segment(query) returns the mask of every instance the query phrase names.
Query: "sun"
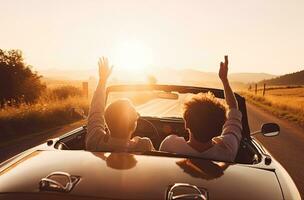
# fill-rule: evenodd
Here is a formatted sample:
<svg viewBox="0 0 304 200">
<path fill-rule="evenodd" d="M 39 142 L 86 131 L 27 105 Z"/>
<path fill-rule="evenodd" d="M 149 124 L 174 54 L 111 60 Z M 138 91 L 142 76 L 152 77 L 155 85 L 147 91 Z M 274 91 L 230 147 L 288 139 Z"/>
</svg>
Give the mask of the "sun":
<svg viewBox="0 0 304 200">
<path fill-rule="evenodd" d="M 119 68 L 131 71 L 135 71 L 140 72 L 146 71 L 148 67 L 152 64 L 152 55 L 151 50 L 142 43 L 138 41 L 127 41 L 121 43 L 117 45 L 114 51 L 112 56 L 114 65 Z"/>
</svg>

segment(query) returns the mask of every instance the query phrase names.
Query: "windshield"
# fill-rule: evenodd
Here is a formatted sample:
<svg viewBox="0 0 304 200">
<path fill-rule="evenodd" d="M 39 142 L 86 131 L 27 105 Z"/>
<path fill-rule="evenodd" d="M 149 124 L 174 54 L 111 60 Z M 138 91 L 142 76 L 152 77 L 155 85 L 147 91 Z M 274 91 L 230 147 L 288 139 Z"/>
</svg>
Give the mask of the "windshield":
<svg viewBox="0 0 304 200">
<path fill-rule="evenodd" d="M 142 116 L 161 117 L 159 118 L 170 117 L 175 117 L 182 118 L 183 103 L 193 95 L 192 93 L 165 92 L 163 91 L 154 90 L 152 91 L 127 91 L 111 92 L 108 94 L 107 105 L 114 101 L 122 98 L 126 98 L 130 100 L 136 108 L 137 112 Z"/>
<path fill-rule="evenodd" d="M 184 100 L 190 94 L 183 94 L 167 92 L 157 91 L 125 91 L 123 92 L 112 92 L 108 94 L 107 104 L 108 104 L 114 101 L 122 98 L 126 98 L 130 100 L 136 108 L 137 112 L 142 116 L 165 117 L 181 117 L 182 109 L 182 104 Z"/>
</svg>

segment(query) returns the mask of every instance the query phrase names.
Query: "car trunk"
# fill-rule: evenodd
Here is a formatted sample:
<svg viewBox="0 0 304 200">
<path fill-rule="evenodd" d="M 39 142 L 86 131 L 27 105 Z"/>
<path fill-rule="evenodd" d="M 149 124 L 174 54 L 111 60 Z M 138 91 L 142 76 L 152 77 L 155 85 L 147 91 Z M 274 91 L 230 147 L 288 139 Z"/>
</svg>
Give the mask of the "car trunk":
<svg viewBox="0 0 304 200">
<path fill-rule="evenodd" d="M 170 187 L 177 183 L 185 183 L 193 185 L 206 190 L 210 199 L 282 199 L 279 183 L 274 172 L 270 170 L 260 169 L 256 168 L 252 165 L 245 165 L 220 162 L 215 162 L 199 159 L 192 159 L 152 156 L 138 155 L 126 153 L 95 153 L 83 151 L 35 151 L 9 166 L 0 172 L 0 193 L 14 192 L 35 193 L 55 193 L 57 192 L 39 191 L 39 184 L 40 180 L 49 174 L 58 171 L 65 172 L 80 178 L 78 182 L 69 193 L 74 195 L 111 198 L 116 199 L 165 199 L 167 193 Z"/>
</svg>

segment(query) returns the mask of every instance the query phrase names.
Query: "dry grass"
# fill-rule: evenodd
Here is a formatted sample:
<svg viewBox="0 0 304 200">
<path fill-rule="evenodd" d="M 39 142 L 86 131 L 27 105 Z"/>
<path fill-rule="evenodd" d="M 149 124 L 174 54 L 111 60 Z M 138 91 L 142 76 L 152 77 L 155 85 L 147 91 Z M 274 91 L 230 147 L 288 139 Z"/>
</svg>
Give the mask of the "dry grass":
<svg viewBox="0 0 304 200">
<path fill-rule="evenodd" d="M 48 129 L 71 123 L 85 118 L 88 112 L 90 101 L 73 90 L 78 88 L 63 86 L 56 87 L 47 90 L 35 104 L 21 104 L 17 105 L 12 102 L 7 103 L 4 107 L 0 109 L 0 135 L 1 139 L 0 144 L 4 145 L 8 142 L 24 137 L 34 137 L 35 133 L 47 130 Z M 144 95 L 135 92 L 127 96 L 135 105 L 139 105 L 145 103 L 153 98 L 150 93 Z M 57 89 L 64 90 L 64 95 L 55 91 L 59 90 Z"/>
<path fill-rule="evenodd" d="M 67 124 L 79 120 L 83 118 L 83 113 L 81 113 L 81 109 L 87 114 L 89 104 L 87 99 L 80 97 L 71 97 L 64 100 L 48 99 L 41 99 L 37 103 L 32 105 L 22 104 L 18 106 L 6 106 L 0 110 L 0 118 L 1 138 L 9 139 L 22 136 L 57 126 Z"/>
<path fill-rule="evenodd" d="M 297 123 L 304 127 L 304 88 L 301 87 L 297 88 L 281 88 L 277 89 L 267 90 L 265 97 L 260 94 L 255 95 L 254 93 L 246 91 L 240 92 L 241 95 L 245 96 L 247 100 L 265 109 L 270 111 L 276 115 L 280 117 L 284 118 Z"/>
</svg>

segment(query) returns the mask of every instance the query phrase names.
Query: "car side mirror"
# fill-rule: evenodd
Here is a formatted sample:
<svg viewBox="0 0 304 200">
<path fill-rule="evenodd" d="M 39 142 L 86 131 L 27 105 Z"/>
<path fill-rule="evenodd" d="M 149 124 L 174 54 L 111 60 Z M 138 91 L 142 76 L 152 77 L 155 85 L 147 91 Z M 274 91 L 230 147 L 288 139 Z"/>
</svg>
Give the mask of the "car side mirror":
<svg viewBox="0 0 304 200">
<path fill-rule="evenodd" d="M 261 128 L 261 132 L 264 136 L 269 137 L 277 136 L 280 132 L 280 128 L 278 124 L 274 123 L 266 123 L 264 124 L 263 124 Z"/>
</svg>

